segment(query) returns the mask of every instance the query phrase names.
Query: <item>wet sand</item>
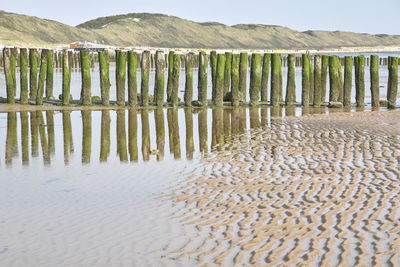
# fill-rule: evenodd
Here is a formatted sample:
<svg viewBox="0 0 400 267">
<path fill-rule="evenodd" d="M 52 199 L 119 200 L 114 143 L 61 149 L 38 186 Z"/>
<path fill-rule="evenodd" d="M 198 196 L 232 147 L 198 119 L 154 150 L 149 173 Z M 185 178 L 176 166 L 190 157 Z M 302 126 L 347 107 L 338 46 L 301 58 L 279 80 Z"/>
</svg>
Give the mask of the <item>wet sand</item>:
<svg viewBox="0 0 400 267">
<path fill-rule="evenodd" d="M 163 257 L 176 260 L 184 265 L 213 266 L 400 266 L 400 171 L 398 167 L 400 158 L 400 111 L 379 111 L 375 112 L 340 113 L 298 117 L 272 118 L 270 124 L 265 127 L 251 130 L 247 134 L 237 136 L 201 161 L 197 168 L 187 170 L 184 174 L 185 179 L 178 185 L 172 187 L 170 193 L 160 196 L 166 206 L 172 205 L 171 219 L 174 224 L 182 224 L 184 229 L 179 236 L 169 237 L 174 241 L 163 247 Z"/>
</svg>

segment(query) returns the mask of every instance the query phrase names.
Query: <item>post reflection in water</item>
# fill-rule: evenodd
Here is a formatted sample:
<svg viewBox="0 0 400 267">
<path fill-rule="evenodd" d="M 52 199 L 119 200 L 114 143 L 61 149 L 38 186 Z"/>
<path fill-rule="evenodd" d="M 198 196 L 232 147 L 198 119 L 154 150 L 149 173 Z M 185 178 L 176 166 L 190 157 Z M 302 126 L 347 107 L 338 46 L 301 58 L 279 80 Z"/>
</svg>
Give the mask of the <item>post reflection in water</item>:
<svg viewBox="0 0 400 267">
<path fill-rule="evenodd" d="M 231 109 L 217 108 L 186 108 L 182 109 L 174 108 L 147 110 L 149 109 L 110 110 L 95 111 L 87 110 L 80 111 L 82 127 L 82 154 L 81 163 L 86 164 L 91 163 L 92 146 L 100 146 L 99 153 L 99 162 L 109 162 L 111 154 L 116 156 L 120 162 L 138 162 L 139 143 L 141 143 L 143 161 L 148 161 L 153 158 L 160 162 L 166 159 L 180 159 L 183 148 L 186 160 L 192 160 L 196 155 L 205 156 L 210 149 L 215 150 L 230 149 L 230 145 L 242 135 L 247 132 L 247 122 L 252 130 L 261 127 L 266 131 L 274 123 L 281 123 L 270 119 L 301 114 L 336 112 L 325 108 L 304 108 L 288 107 L 284 109 L 280 107 L 258 108 L 248 108 L 240 107 Z M 60 112 L 48 111 L 34 111 L 32 112 L 20 112 L 19 117 L 16 112 L 8 112 L 7 119 L 6 140 L 0 140 L 5 146 L 5 162 L 8 167 L 16 162 L 15 158 L 24 165 L 28 165 L 30 161 L 29 156 L 35 158 L 42 157 L 45 165 L 49 165 L 57 161 L 57 138 L 61 138 L 61 123 L 54 123 L 58 121 L 62 122 L 63 140 L 63 158 L 65 166 L 71 164 L 72 156 L 74 150 L 73 135 L 81 135 L 77 132 L 73 132 L 72 128 L 80 129 L 77 124 L 81 121 L 76 119 L 79 111 L 64 111 Z M 116 148 L 112 150 L 111 133 L 111 126 L 116 129 Z M 93 131 L 101 134 L 92 143 L 92 127 L 95 127 Z M 181 144 L 180 140 L 182 127 L 186 127 L 183 132 L 185 144 Z M 92 124 L 92 116 L 98 120 L 101 113 L 101 124 L 96 123 Z M 18 140 L 21 140 L 21 154 L 19 155 Z M 196 117 L 198 130 L 194 133 L 194 126 Z M 211 142 L 209 142 L 208 130 L 211 126 Z M 169 146 L 169 155 L 165 154 L 165 145 Z M 155 145 L 151 148 L 151 139 L 152 137 Z M 18 130 L 18 116 L 21 124 Z M 168 126 L 168 140 L 165 135 Z M 137 124 L 139 114 L 141 123 Z M 212 113 L 209 119 L 208 112 Z M 151 117 L 149 113 L 154 113 Z"/>
</svg>

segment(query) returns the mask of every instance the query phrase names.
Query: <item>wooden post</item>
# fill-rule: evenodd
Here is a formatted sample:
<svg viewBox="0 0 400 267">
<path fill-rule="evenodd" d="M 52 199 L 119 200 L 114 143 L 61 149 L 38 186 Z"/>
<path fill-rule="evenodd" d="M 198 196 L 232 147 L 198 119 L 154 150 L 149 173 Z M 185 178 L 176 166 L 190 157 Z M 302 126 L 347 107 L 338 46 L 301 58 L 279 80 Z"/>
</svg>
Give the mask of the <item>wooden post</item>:
<svg viewBox="0 0 400 267">
<path fill-rule="evenodd" d="M 273 106 L 279 106 L 282 88 L 282 77 L 281 62 L 281 58 L 280 54 L 272 54 L 271 57 L 271 97 L 270 104 Z"/>
<path fill-rule="evenodd" d="M 388 69 L 389 73 L 388 82 L 388 93 L 387 91 L 388 107 L 390 109 L 394 109 L 396 106 L 396 100 L 398 88 L 398 72 L 399 58 L 397 57 L 389 57 L 388 60 Z"/>
<path fill-rule="evenodd" d="M 365 69 L 365 56 L 361 55 L 357 57 L 356 64 L 356 97 L 357 107 L 364 107 L 365 89 L 364 73 Z"/>
<path fill-rule="evenodd" d="M 193 95 L 193 70 L 192 68 L 193 64 L 193 60 L 194 54 L 192 53 L 187 53 L 185 59 L 185 77 L 186 75 L 185 84 L 185 89 L 184 98 L 185 106 L 190 106 L 192 105 Z"/>
<path fill-rule="evenodd" d="M 83 105 L 90 105 L 91 103 L 91 80 L 90 67 L 90 63 L 89 52 L 85 50 L 81 50 L 80 53 L 80 63 L 81 67 L 82 83 L 81 96 L 81 100 Z"/>
<path fill-rule="evenodd" d="M 127 63 L 126 59 L 127 55 L 126 51 L 116 50 L 116 79 L 117 101 L 117 105 L 121 106 L 125 106 L 125 89 L 126 79 Z"/>
<path fill-rule="evenodd" d="M 53 50 L 48 50 L 47 66 L 46 85 L 46 99 L 54 99 L 53 92 L 53 88 L 54 70 L 54 54 Z"/>
<path fill-rule="evenodd" d="M 164 114 L 164 110 L 161 108 L 157 108 L 154 112 L 155 125 L 156 131 L 156 139 L 157 149 L 159 153 L 157 155 L 157 160 L 160 161 L 164 159 L 165 149 L 165 131 Z M 164 57 L 165 59 L 164 55 L 162 61 L 164 65 Z M 157 53 L 156 56 L 157 58 Z M 159 54 L 162 55 L 164 54 Z"/>
<path fill-rule="evenodd" d="M 329 71 L 330 85 L 329 98 L 329 102 L 338 102 L 339 100 L 339 80 L 338 65 L 340 66 L 339 58 L 336 56 L 330 56 L 329 59 Z"/>
<path fill-rule="evenodd" d="M 253 53 L 252 56 L 251 64 L 250 81 L 250 86 L 249 90 L 250 96 L 250 105 L 253 106 L 258 106 L 259 104 L 261 85 L 261 55 L 257 53 Z"/>
<path fill-rule="evenodd" d="M 352 71 L 353 65 L 352 60 L 352 56 L 346 56 L 345 59 L 344 79 L 344 87 L 343 102 L 343 106 L 347 107 L 351 105 L 351 99 L 352 79 Z"/>
<path fill-rule="evenodd" d="M 180 55 L 178 54 L 174 54 L 173 61 L 172 83 L 172 105 L 173 107 L 177 107 L 179 103 L 178 93 L 179 91 L 179 84 L 180 66 L 181 66 L 180 59 Z"/>
<path fill-rule="evenodd" d="M 340 58 L 339 60 L 336 67 L 337 67 L 338 74 L 339 78 L 339 89 L 338 102 L 343 103 L 344 90 L 343 86 L 343 82 L 342 65 L 342 61 Z M 343 62 L 344 64 L 344 61 Z"/>
<path fill-rule="evenodd" d="M 144 107 L 148 106 L 149 98 L 148 94 L 149 88 L 149 84 L 150 60 L 150 52 L 145 50 L 142 54 L 141 69 L 141 103 Z"/>
<path fill-rule="evenodd" d="M 109 155 L 110 149 L 110 111 L 108 110 L 102 110 L 101 113 L 102 113 L 101 122 L 101 139 L 100 146 L 101 144 L 100 153 L 100 162 L 106 162 Z M 101 53 L 100 51 L 99 56 L 99 63 L 100 61 Z"/>
<path fill-rule="evenodd" d="M 309 76 L 310 80 L 309 85 L 310 83 L 309 98 L 309 104 L 313 104 L 314 100 L 314 72 L 313 61 L 313 57 L 310 55 L 308 55 L 309 65 L 310 70 L 309 71 Z"/>
<path fill-rule="evenodd" d="M 207 94 L 207 90 L 208 62 L 206 53 L 202 50 L 199 54 L 199 60 L 198 81 L 198 99 L 202 106 L 206 106 L 208 105 Z"/>
<path fill-rule="evenodd" d="M 164 103 L 164 55 L 162 51 L 156 51 L 155 58 L 155 78 L 154 97 L 155 101 L 154 101 L 158 107 L 162 107 Z"/>
<path fill-rule="evenodd" d="M 291 54 L 289 54 L 287 60 L 288 69 L 287 78 L 286 97 L 285 102 L 287 106 L 292 106 L 296 101 L 296 94 L 295 75 L 295 55 Z"/>
<path fill-rule="evenodd" d="M 13 59 L 14 55 L 11 49 L 9 48 L 4 48 L 3 51 L 3 63 L 5 76 L 7 93 L 7 103 L 12 104 L 16 103 L 15 102 L 16 86 L 15 81 L 16 83 L 16 78 L 17 77 L 13 76 L 16 72 L 12 70 L 16 68 L 15 62 L 16 64 L 16 59 Z"/>
<path fill-rule="evenodd" d="M 329 56 L 325 55 L 322 55 L 322 60 L 321 79 L 321 102 L 326 102 L 326 94 L 327 82 L 328 72 L 329 60 Z"/>
<path fill-rule="evenodd" d="M 231 76 L 232 57 L 232 52 L 226 52 L 225 55 L 226 60 L 225 63 L 224 82 L 224 89 L 223 96 L 224 100 L 228 100 L 228 93 L 230 88 Z"/>
<path fill-rule="evenodd" d="M 322 59 L 320 55 L 315 55 L 314 58 L 314 92 L 313 105 L 317 107 L 319 107 L 321 103 L 321 75 L 322 63 Z"/>
<path fill-rule="evenodd" d="M 38 73 L 37 56 L 37 50 L 35 49 L 29 49 L 29 54 L 30 76 L 29 82 L 30 92 L 30 98 L 36 99 L 37 93 L 37 77 Z"/>
<path fill-rule="evenodd" d="M 268 85 L 269 79 L 270 61 L 271 55 L 266 53 L 264 53 L 262 68 L 261 88 L 261 101 L 263 102 L 267 102 L 268 100 Z"/>
<path fill-rule="evenodd" d="M 138 65 L 137 58 L 137 54 L 133 51 L 129 50 L 131 51 L 128 51 L 128 104 L 131 108 L 137 105 L 137 63 Z"/>
<path fill-rule="evenodd" d="M 240 101 L 242 102 L 246 102 L 246 98 L 247 82 L 247 70 L 248 54 L 243 52 L 241 53 L 240 54 L 239 76 L 239 87 Z"/>
<path fill-rule="evenodd" d="M 21 48 L 20 51 L 20 103 L 23 104 L 28 104 L 28 54 L 28 50 L 25 48 Z"/>
<path fill-rule="evenodd" d="M 239 71 L 240 59 L 240 55 L 238 54 L 233 54 L 232 57 L 231 77 L 231 85 L 232 101 L 232 105 L 235 107 L 239 106 L 239 105 L 241 98 L 239 88 Z"/>
<path fill-rule="evenodd" d="M 212 76 L 212 98 L 214 102 L 216 90 L 216 82 L 217 64 L 217 55 L 216 51 L 211 51 L 210 56 L 210 61 Z"/>
<path fill-rule="evenodd" d="M 216 88 L 215 97 L 213 100 L 214 105 L 219 106 L 223 106 L 223 102 L 224 82 L 224 78 L 225 64 L 226 58 L 224 54 L 218 54 L 217 57 L 217 64 L 216 83 Z"/>
<path fill-rule="evenodd" d="M 168 72 L 167 89 L 167 102 L 172 102 L 172 98 L 173 82 L 172 74 L 173 72 L 173 67 L 174 53 L 173 51 L 169 51 L 168 58 Z"/>
<path fill-rule="evenodd" d="M 48 51 L 47 49 L 43 49 L 41 53 L 41 62 L 40 67 L 38 84 L 37 89 L 38 87 L 37 92 L 36 105 L 42 105 L 43 103 L 43 98 L 45 82 L 46 78 L 47 68 L 47 57 Z"/>
<path fill-rule="evenodd" d="M 68 105 L 70 101 L 70 88 L 71 70 L 70 59 L 69 57 L 70 55 L 67 50 L 64 50 L 62 56 L 63 71 L 62 74 L 62 99 L 63 105 Z"/>
<path fill-rule="evenodd" d="M 110 85 L 109 67 L 110 69 L 109 60 L 109 54 L 107 50 L 103 50 L 105 51 L 99 51 L 98 53 L 99 59 L 100 79 L 101 97 L 103 106 L 104 105 L 108 105 L 111 103 L 109 102 L 110 96 L 110 89 L 111 83 Z"/>
<path fill-rule="evenodd" d="M 371 55 L 370 58 L 370 81 L 371 97 L 371 101 L 372 107 L 379 107 L 379 64 L 378 66 L 379 60 L 379 56 L 377 55 Z"/>
<path fill-rule="evenodd" d="M 92 111 L 90 110 L 81 110 L 82 124 L 82 164 L 86 164 L 90 163 L 91 154 L 92 134 Z M 82 68 L 90 67 L 90 64 L 89 55 L 87 55 L 87 63 L 85 58 L 84 63 L 83 65 L 82 63 Z"/>
<path fill-rule="evenodd" d="M 307 107 L 309 106 L 309 102 L 310 98 L 309 99 L 310 87 L 310 68 L 309 64 L 308 55 L 304 54 L 302 56 L 302 106 Z"/>
</svg>

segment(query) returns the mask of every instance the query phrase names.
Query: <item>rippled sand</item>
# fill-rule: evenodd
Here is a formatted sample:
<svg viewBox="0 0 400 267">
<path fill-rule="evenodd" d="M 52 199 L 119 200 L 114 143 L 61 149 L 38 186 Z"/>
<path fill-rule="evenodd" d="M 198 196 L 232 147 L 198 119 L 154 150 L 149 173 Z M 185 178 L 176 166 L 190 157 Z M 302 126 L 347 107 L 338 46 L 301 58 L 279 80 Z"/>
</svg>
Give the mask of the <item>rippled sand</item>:
<svg viewBox="0 0 400 267">
<path fill-rule="evenodd" d="M 172 205 L 172 222 L 183 224 L 184 231 L 168 238 L 174 241 L 163 247 L 162 257 L 187 265 L 234 266 L 263 265 L 274 266 L 400 266 L 400 172 L 399 168 L 400 152 L 400 111 L 383 111 L 377 112 L 337 113 L 298 117 L 273 118 L 268 126 L 252 130 L 247 134 L 234 137 L 229 143 L 209 154 L 196 169 L 184 173 L 186 179 L 161 198 L 166 206 Z"/>
</svg>

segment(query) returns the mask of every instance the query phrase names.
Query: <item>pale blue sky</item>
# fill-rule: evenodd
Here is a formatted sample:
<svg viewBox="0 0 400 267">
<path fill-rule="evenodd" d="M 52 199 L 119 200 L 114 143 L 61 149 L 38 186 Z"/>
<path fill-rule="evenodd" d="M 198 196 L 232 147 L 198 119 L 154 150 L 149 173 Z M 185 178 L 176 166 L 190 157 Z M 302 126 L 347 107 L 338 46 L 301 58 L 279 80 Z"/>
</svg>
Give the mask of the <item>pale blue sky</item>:
<svg viewBox="0 0 400 267">
<path fill-rule="evenodd" d="M 184 0 L 154 0 L 150 1 L 140 0 L 99 0 L 95 1 L 73 0 L 62 1 L 54 0 L 1 0 L 0 9 L 10 12 L 36 16 L 42 18 L 53 19 L 73 26 L 98 17 L 137 12 L 162 13 L 200 22 L 209 21 L 215 21 L 230 25 L 244 23 L 271 24 L 285 26 L 300 31 L 311 30 L 338 30 L 364 33 L 383 33 L 400 35 L 400 0 L 263 0 L 249 0 L 245 1 L 231 0 L 204 0 L 200 1 Z"/>
</svg>

